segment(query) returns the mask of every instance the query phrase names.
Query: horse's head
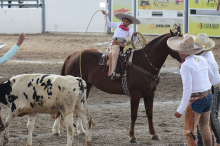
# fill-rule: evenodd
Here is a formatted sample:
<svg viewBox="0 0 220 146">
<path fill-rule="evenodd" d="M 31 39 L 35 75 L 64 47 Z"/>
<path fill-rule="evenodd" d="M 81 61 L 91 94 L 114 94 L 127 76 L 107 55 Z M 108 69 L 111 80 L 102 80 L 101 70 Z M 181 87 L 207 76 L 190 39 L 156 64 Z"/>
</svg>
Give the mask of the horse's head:
<svg viewBox="0 0 220 146">
<path fill-rule="evenodd" d="M 178 36 L 179 37 L 183 37 L 183 34 L 181 33 L 180 26 L 178 26 L 176 31 L 171 31 L 170 29 L 170 37 Z M 180 59 L 179 53 L 176 52 L 170 49 L 169 50 L 169 54 L 174 58 L 180 62 L 181 62 L 181 57 Z"/>
</svg>

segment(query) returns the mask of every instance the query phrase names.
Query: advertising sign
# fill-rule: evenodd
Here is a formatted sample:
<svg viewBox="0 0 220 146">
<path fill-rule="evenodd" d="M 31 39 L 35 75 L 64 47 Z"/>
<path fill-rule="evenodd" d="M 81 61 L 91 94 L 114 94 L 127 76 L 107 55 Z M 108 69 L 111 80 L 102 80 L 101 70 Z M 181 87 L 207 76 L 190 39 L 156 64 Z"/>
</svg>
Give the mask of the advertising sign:
<svg viewBox="0 0 220 146">
<path fill-rule="evenodd" d="M 176 30 L 177 26 L 180 26 L 182 30 L 183 28 L 183 19 L 179 19 L 175 18 L 171 19 L 163 18 L 140 18 L 138 19 L 142 22 L 140 23 L 142 24 L 138 25 L 138 32 L 144 33 L 147 34 L 162 34 L 169 33 L 171 28 L 171 30 Z"/>
<path fill-rule="evenodd" d="M 184 0 L 138 0 L 138 9 L 151 10 L 179 10 L 183 11 L 184 9 Z"/>
<path fill-rule="evenodd" d="M 112 10 L 113 9 L 112 13 L 113 13 L 112 15 L 113 19 L 112 19 L 113 21 L 111 22 L 121 22 L 121 21 L 117 19 L 114 15 L 115 13 L 120 12 L 122 13 L 123 12 L 131 11 L 133 14 L 132 10 L 133 6 L 132 0 L 113 0 L 113 6 Z M 111 30 L 115 31 L 115 27 L 114 29 Z M 132 25 L 129 26 L 132 27 Z"/>
<path fill-rule="evenodd" d="M 217 9 L 218 1 L 219 0 L 190 0 L 189 5 L 190 9 L 191 8 L 197 9 L 195 8 L 200 9 Z"/>
<path fill-rule="evenodd" d="M 219 36 L 220 32 L 220 16 L 201 16 L 203 17 L 199 16 L 189 16 L 189 33 L 196 34 L 202 33 L 206 33 L 207 35 L 214 36 Z"/>
</svg>

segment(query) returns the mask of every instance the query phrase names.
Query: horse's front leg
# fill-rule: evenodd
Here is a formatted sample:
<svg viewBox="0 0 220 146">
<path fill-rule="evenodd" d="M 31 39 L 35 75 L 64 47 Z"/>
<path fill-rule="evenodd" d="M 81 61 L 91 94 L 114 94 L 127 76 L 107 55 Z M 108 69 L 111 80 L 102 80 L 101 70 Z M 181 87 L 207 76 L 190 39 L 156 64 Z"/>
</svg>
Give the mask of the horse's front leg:
<svg viewBox="0 0 220 146">
<path fill-rule="evenodd" d="M 130 143 L 136 143 L 138 142 L 135 137 L 134 132 L 135 120 L 136 122 L 137 117 L 137 113 L 138 109 L 141 96 L 131 95 L 130 101 L 131 111 L 131 120 L 130 133 L 129 131 L 130 137 Z"/>
<path fill-rule="evenodd" d="M 148 117 L 149 129 L 150 134 L 152 135 L 152 139 L 155 140 L 160 140 L 159 136 L 156 134 L 153 123 L 153 116 L 152 111 L 153 113 L 153 106 L 154 94 L 153 92 L 151 96 L 145 96 L 144 99 L 145 108 L 147 117 Z"/>
</svg>

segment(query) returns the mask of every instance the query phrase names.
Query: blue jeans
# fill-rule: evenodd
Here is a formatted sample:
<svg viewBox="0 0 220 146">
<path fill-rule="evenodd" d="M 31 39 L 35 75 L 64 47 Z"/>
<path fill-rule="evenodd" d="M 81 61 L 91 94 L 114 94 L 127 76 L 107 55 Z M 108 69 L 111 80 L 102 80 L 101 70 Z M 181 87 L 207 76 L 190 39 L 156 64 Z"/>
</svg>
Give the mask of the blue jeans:
<svg viewBox="0 0 220 146">
<path fill-rule="evenodd" d="M 192 107 L 193 111 L 194 111 L 200 114 L 203 112 L 207 112 L 211 110 L 213 100 L 213 96 L 214 95 L 210 94 L 206 96 L 205 95 L 202 99 L 195 101 L 192 105 Z"/>
<path fill-rule="evenodd" d="M 220 91 L 216 91 L 214 96 L 212 108 L 210 119 L 211 125 L 211 127 L 216 139 L 216 143 L 219 143 L 220 145 L 220 125 L 218 117 L 219 110 L 220 100 Z M 197 138 L 198 140 L 197 145 L 199 146 L 203 146 L 202 138 L 198 128 L 198 124 L 197 127 Z"/>
</svg>

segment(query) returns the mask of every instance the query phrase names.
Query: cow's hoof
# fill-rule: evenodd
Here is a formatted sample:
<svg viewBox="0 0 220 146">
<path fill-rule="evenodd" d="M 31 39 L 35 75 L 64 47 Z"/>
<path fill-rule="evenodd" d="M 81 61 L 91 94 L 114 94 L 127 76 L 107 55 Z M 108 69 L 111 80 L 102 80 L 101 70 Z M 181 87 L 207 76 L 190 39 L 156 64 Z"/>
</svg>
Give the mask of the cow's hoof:
<svg viewBox="0 0 220 146">
<path fill-rule="evenodd" d="M 54 136 L 61 136 L 61 134 L 59 133 L 53 133 Z"/>
<path fill-rule="evenodd" d="M 92 142 L 91 141 L 87 141 L 89 142 L 86 142 L 86 146 L 92 146 Z"/>
<path fill-rule="evenodd" d="M 138 142 L 136 138 L 131 140 L 130 139 L 130 143 L 138 143 Z"/>
<path fill-rule="evenodd" d="M 161 139 L 157 136 L 152 136 L 152 140 L 159 140 Z"/>
</svg>

